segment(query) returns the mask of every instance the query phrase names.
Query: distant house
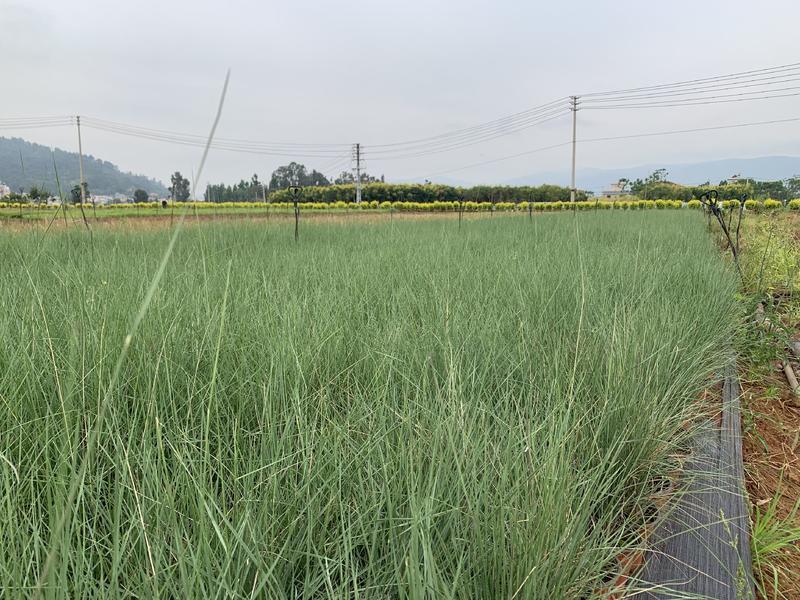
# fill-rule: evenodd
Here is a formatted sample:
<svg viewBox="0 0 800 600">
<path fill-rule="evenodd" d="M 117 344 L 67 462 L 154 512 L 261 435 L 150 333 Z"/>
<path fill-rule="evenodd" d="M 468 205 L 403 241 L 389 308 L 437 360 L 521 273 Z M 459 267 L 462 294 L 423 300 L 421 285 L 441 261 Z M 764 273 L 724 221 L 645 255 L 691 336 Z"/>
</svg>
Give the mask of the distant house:
<svg viewBox="0 0 800 600">
<path fill-rule="evenodd" d="M 735 174 L 728 178 L 727 179 L 727 183 L 730 184 L 734 184 L 738 183 L 743 180 L 744 180 L 741 176 L 740 174 Z"/>
<path fill-rule="evenodd" d="M 609 184 L 608 188 L 602 191 L 601 194 L 603 197 L 610 198 L 618 196 L 621 196 L 626 194 L 623 183 L 619 182 L 616 182 Z"/>
<path fill-rule="evenodd" d="M 11 188 L 3 183 L 1 181 L 0 183 L 0 198 L 2 198 L 10 194 L 11 194 Z"/>
</svg>

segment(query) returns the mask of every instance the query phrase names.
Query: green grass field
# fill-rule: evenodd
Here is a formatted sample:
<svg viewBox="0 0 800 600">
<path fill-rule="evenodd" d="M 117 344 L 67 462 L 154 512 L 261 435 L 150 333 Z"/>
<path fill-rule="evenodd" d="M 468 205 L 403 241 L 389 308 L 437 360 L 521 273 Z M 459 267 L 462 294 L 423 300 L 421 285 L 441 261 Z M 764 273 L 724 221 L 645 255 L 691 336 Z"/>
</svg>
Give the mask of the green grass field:
<svg viewBox="0 0 800 600">
<path fill-rule="evenodd" d="M 183 207 L 179 204 L 174 207 L 163 208 L 152 206 L 143 207 L 131 206 L 110 206 L 93 208 L 91 204 L 87 203 L 84 208 L 84 213 L 90 222 L 97 219 L 153 217 L 169 218 L 181 215 Z M 34 208 L 30 207 L 14 208 L 0 208 L 0 220 L 47 221 L 54 220 L 60 223 L 64 219 L 62 211 L 55 206 Z M 246 216 L 262 216 L 293 213 L 292 209 L 281 207 L 258 207 L 216 206 L 212 208 L 206 207 L 198 208 L 197 215 L 213 217 L 233 215 Z M 67 221 L 82 220 L 80 207 L 76 205 L 68 205 L 67 210 Z M 334 208 L 324 212 L 353 212 L 346 209 L 339 211 Z M 196 214 L 191 210 L 192 215 Z"/>
<path fill-rule="evenodd" d="M 617 571 L 616 555 L 638 545 L 658 487 L 685 441 L 684 421 L 696 416 L 698 393 L 730 355 L 728 345 L 736 320 L 735 275 L 718 257 L 698 212 L 614 212 L 534 217 L 500 216 L 457 224 L 457 216 L 377 223 L 303 223 L 298 245 L 287 222 L 186 224 L 124 359 L 114 368 L 169 241 L 170 229 L 93 230 L 93 242 L 81 227 L 0 233 L 0 595 L 56 597 L 231 598 L 589 598 Z"/>
</svg>

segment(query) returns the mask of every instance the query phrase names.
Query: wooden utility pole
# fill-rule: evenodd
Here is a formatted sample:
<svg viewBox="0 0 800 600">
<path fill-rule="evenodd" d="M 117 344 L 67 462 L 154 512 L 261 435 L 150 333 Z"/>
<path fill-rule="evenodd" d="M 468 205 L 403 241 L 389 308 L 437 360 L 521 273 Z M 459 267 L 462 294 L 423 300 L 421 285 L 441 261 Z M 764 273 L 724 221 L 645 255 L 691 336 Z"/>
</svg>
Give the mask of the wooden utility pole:
<svg viewBox="0 0 800 600">
<path fill-rule="evenodd" d="M 355 200 L 357 204 L 361 202 L 362 191 L 361 188 L 361 160 L 360 143 L 355 143 L 356 179 L 356 200 Z"/>
<path fill-rule="evenodd" d="M 76 116 L 77 133 L 78 137 L 79 153 L 79 173 L 80 181 L 79 185 L 81 194 L 81 208 L 85 203 L 85 184 L 83 164 L 82 151 L 81 126 L 80 125 L 80 116 Z"/>
</svg>

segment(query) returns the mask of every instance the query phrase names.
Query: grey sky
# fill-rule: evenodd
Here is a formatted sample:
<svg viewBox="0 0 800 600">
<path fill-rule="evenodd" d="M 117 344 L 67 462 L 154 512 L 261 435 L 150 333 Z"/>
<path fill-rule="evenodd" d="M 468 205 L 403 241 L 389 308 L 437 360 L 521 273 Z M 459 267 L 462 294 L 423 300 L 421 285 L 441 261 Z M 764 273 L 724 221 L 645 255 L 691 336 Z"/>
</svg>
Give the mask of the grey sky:
<svg viewBox="0 0 800 600">
<path fill-rule="evenodd" d="M 569 117 L 482 144 L 426 157 L 379 162 L 369 158 L 369 146 L 430 136 L 488 121 L 567 95 L 684 80 L 800 61 L 797 39 L 800 5 L 796 0 L 752 1 L 585 1 L 566 2 L 439 0 L 309 2 L 204 1 L 0 0 L 0 83 L 3 117 L 78 114 L 154 128 L 201 134 L 208 132 L 226 69 L 231 67 L 231 82 L 218 136 L 274 142 L 361 142 L 365 147 L 367 171 L 395 180 L 429 175 L 570 139 Z M 607 167 L 781 153 L 800 155 L 800 123 L 585 145 L 579 147 L 578 166 Z M 800 96 L 776 100 L 649 110 L 579 112 L 579 138 L 697 127 L 800 116 Z M 165 180 L 176 168 L 188 175 L 199 161 L 200 149 L 124 137 L 86 129 L 84 151 L 128 169 Z M 470 182 L 499 182 L 537 172 L 567 167 L 570 147 L 561 148 L 445 175 Z M 289 159 L 214 151 L 201 182 L 240 179 L 256 172 L 263 178 Z M 48 145 L 76 149 L 73 128 L 0 131 Z M 301 159 L 308 166 L 323 169 L 332 159 Z"/>
</svg>

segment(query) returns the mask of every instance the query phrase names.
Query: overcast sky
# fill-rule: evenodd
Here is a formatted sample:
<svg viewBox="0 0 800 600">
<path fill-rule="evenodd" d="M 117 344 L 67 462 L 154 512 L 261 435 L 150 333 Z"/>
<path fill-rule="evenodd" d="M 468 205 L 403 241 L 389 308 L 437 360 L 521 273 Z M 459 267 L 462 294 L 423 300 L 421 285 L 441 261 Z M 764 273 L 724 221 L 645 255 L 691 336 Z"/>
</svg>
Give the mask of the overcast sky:
<svg viewBox="0 0 800 600">
<path fill-rule="evenodd" d="M 427 137 L 501 118 L 566 95 L 687 80 L 800 61 L 797 31 L 800 8 L 798 0 L 744 1 L 673 0 L 669 2 L 575 0 L 571 2 L 439 0 L 248 1 L 158 0 L 0 0 L 0 117 L 79 114 L 152 128 L 206 135 L 210 127 L 226 70 L 231 68 L 231 81 L 218 136 L 268 142 L 363 143 L 368 171 L 396 181 L 437 174 L 469 182 L 500 182 L 537 172 L 566 169 L 571 154 L 569 146 L 467 169 L 459 167 L 570 140 L 570 115 L 490 142 L 430 156 L 378 161 L 369 146 Z M 580 145 L 577 165 L 585 167 L 617 167 L 775 154 L 800 155 L 800 123 Z M 800 96 L 785 99 L 706 106 L 578 112 L 578 137 L 586 138 L 708 126 L 800 116 Z M 199 162 L 201 149 L 120 136 L 85 128 L 84 151 L 130 170 L 166 180 L 176 168 L 188 175 Z M 233 181 L 257 173 L 263 178 L 290 159 L 213 150 L 201 181 Z M 76 150 L 73 128 L 0 131 L 48 145 Z M 299 160 L 321 170 L 337 166 L 335 157 Z"/>
</svg>

